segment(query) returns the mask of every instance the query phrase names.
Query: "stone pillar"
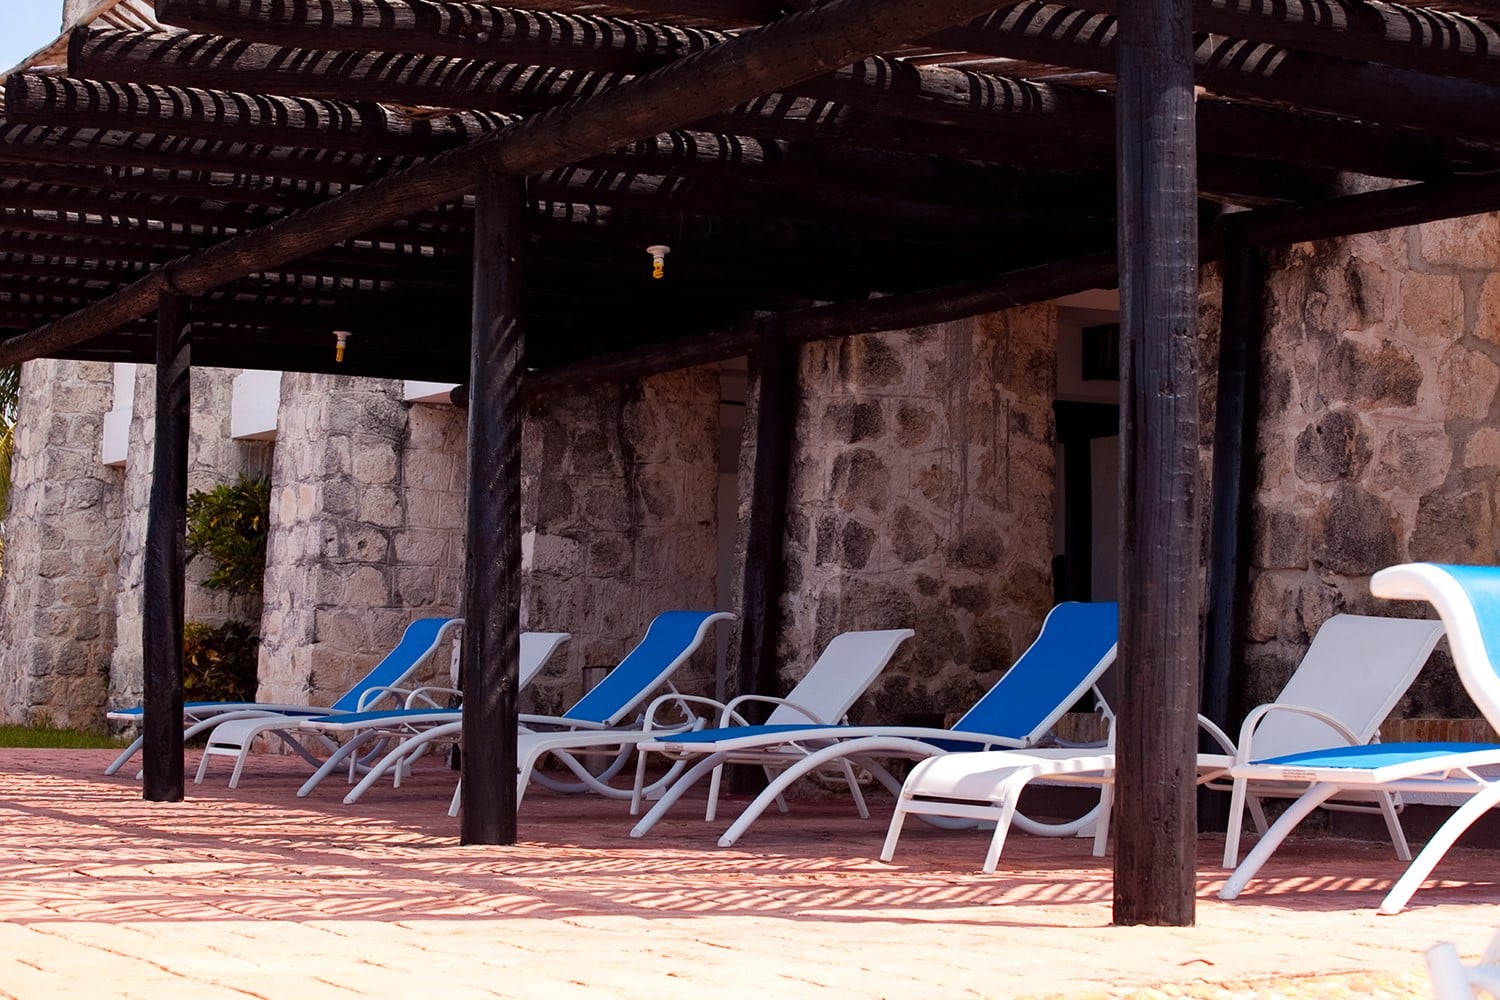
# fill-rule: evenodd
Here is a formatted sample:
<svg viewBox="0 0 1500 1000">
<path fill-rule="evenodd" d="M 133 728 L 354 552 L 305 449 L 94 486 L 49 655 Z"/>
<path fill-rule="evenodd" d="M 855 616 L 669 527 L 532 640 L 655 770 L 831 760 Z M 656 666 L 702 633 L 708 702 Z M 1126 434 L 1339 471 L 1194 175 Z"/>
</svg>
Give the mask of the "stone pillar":
<svg viewBox="0 0 1500 1000">
<path fill-rule="evenodd" d="M 456 614 L 460 579 L 464 486 L 464 412 L 455 408 L 401 403 L 401 383 L 366 378 L 288 373 L 283 376 L 275 457 L 259 671 L 262 700 L 327 704 L 391 648 L 414 617 Z M 447 658 L 435 665 L 442 682 L 447 683 Z"/>
<path fill-rule="evenodd" d="M 100 453 L 101 423 L 112 393 L 112 371 L 108 364 L 42 360 L 23 365 L 9 509 L 5 524 L 4 572 L 0 579 L 0 717 L 7 721 L 102 729 L 111 649 L 115 636 L 112 599 L 116 570 L 120 488 L 116 473 L 102 464 Z"/>
<path fill-rule="evenodd" d="M 853 629 L 913 627 L 918 633 L 873 690 L 879 720 L 950 715 L 967 709 L 1035 635 L 1051 600 L 1054 464 L 1055 308 L 1041 305 L 907 332 L 862 336 L 811 344 L 802 352 L 802 401 L 787 530 L 787 580 L 781 648 L 789 687 L 836 633 Z"/>
<path fill-rule="evenodd" d="M 1492 564 L 1500 560 L 1500 431 L 1500 400 L 1500 217 L 1487 215 L 1289 248 L 1274 264 L 1259 434 L 1262 470 L 1256 505 L 1247 705 L 1271 699 L 1290 674 L 1319 626 L 1335 613 L 1424 614 L 1424 610 L 1377 600 L 1369 595 L 1368 576 L 1383 566 L 1412 559 Z M 1396 714 L 1449 716 L 1474 714 L 1451 670 L 1425 669 Z"/>
<path fill-rule="evenodd" d="M 523 629 L 569 631 L 574 635 L 545 674 L 533 684 L 530 703 L 537 711 L 561 711 L 580 695 L 583 665 L 614 665 L 640 637 L 645 626 L 660 610 L 728 607 L 716 600 L 716 515 L 719 386 L 716 368 L 706 367 L 656 376 L 631 383 L 590 386 L 553 395 L 530 406 L 523 432 L 523 562 L 528 588 L 523 605 Z M 714 644 L 710 643 L 674 678 L 678 688 L 709 695 L 714 689 Z"/>
<path fill-rule="evenodd" d="M 155 368 L 147 364 L 136 368 L 135 398 L 124 477 L 120 532 L 118 586 L 114 597 L 117 632 L 110 670 L 110 705 L 126 706 L 139 704 L 142 691 L 142 615 L 145 530 L 154 461 L 155 421 Z M 196 368 L 192 370 L 188 482 L 189 491 L 207 491 L 222 483 L 235 481 L 242 472 L 256 477 L 270 474 L 272 442 L 233 440 L 230 436 L 230 405 L 235 369 Z M 202 558 L 187 563 L 184 620 L 218 625 L 230 620 L 259 623 L 262 603 L 257 595 L 234 597 L 201 585 L 212 567 Z"/>
</svg>

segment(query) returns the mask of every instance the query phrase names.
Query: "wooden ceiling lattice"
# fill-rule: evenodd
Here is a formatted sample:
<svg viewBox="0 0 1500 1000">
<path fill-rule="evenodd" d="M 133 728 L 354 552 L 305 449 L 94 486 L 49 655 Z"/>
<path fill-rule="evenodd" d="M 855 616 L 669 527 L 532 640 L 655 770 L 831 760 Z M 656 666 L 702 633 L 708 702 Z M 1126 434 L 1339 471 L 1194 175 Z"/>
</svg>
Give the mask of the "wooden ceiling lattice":
<svg viewBox="0 0 1500 1000">
<path fill-rule="evenodd" d="M 688 65 L 818 5 L 737 0 L 638 0 L 632 3 L 535 2 L 525 10 L 485 2 L 158 0 L 154 13 L 132 0 L 108 5 L 66 39 L 66 73 L 53 46 L 7 80 L 0 126 L 0 355 L 150 360 L 154 336 L 139 307 L 149 284 L 184 285 L 161 267 L 204 268 L 184 284 L 200 298 L 194 357 L 234 366 L 465 379 L 474 202 L 446 165 L 512 133 L 558 134 L 560 106 L 588 108 L 664 67 L 677 72 L 660 101 L 694 98 Z M 944 288 L 1010 302 L 1024 275 L 1110 254 L 1114 246 L 1114 13 L 1108 0 L 1063 5 L 1027 0 L 953 27 L 935 24 L 843 68 L 684 120 L 677 129 L 641 137 L 576 158 L 548 147 L 508 160 L 549 165 L 528 172 L 524 293 L 529 367 L 545 370 L 589 355 L 672 348 L 679 338 L 716 337 L 726 345 L 767 317 L 840 304 L 856 316 L 884 297 L 938 303 Z M 1428 195 L 1490 207 L 1489 178 L 1500 172 L 1500 7 L 1481 2 L 1418 7 L 1371 0 L 1197 0 L 1199 191 L 1208 252 L 1216 220 L 1243 209 L 1281 239 L 1320 233 L 1287 217 L 1328 220 L 1330 234 L 1349 225 L 1348 193 L 1412 184 L 1411 204 Z M 401 212 L 319 247 L 304 213 L 404 183 L 411 174 L 443 177 L 428 199 L 405 193 Z M 299 232 L 273 265 L 233 270 L 244 245 L 263 249 L 284 228 Z M 328 330 L 359 332 L 346 364 L 334 368 Z M 646 245 L 671 245 L 665 279 L 653 281 Z M 1101 279 L 1093 262 L 1073 268 L 1076 281 Z"/>
</svg>

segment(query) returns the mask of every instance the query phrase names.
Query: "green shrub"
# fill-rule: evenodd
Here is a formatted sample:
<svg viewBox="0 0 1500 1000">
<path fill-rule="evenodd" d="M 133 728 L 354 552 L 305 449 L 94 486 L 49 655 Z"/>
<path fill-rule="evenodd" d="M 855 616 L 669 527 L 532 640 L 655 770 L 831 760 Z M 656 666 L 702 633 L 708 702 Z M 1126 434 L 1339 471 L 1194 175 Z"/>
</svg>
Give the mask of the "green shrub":
<svg viewBox="0 0 1500 1000">
<path fill-rule="evenodd" d="M 252 477 L 242 473 L 236 482 L 221 484 L 208 491 L 192 491 L 187 500 L 187 538 L 188 561 L 203 554 L 212 561 L 214 567 L 203 584 L 210 589 L 225 590 L 234 595 L 258 594 L 262 591 L 269 521 L 270 483 L 266 478 Z"/>
<path fill-rule="evenodd" d="M 184 662 L 183 685 L 184 699 L 190 701 L 253 701 L 256 693 L 259 636 L 252 633 L 249 624 L 231 620 L 218 627 L 192 620 L 184 625 Z"/>
</svg>

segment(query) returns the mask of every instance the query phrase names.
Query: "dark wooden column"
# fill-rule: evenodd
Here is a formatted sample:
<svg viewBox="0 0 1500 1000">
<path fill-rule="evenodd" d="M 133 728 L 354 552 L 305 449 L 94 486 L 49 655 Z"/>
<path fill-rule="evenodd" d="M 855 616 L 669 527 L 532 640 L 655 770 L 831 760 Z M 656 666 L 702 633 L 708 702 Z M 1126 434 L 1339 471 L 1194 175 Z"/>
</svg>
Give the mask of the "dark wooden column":
<svg viewBox="0 0 1500 1000">
<path fill-rule="evenodd" d="M 1191 925 L 1194 918 L 1196 835 L 1194 790 L 1199 641 L 1199 544 L 1196 495 L 1198 434 L 1196 374 L 1197 290 L 1196 185 L 1191 3 L 1187 0 L 1120 0 L 1119 17 L 1117 138 L 1119 181 L 1119 243 L 1122 338 L 1121 431 L 1122 469 L 1118 747 L 1114 919 L 1117 924 Z"/>
<path fill-rule="evenodd" d="M 772 330 L 763 337 L 757 356 L 759 371 L 756 395 L 756 438 L 742 590 L 739 660 L 739 693 L 777 695 L 776 637 L 780 627 L 780 601 L 784 584 L 784 539 L 792 449 L 798 404 L 797 350 L 778 330 Z"/>
<path fill-rule="evenodd" d="M 1222 312 L 1211 483 L 1210 544 L 1207 574 L 1201 713 L 1234 736 L 1242 710 L 1236 694 L 1241 673 L 1247 612 L 1253 492 L 1258 472 L 1257 429 L 1267 270 L 1265 251 L 1249 242 L 1237 227 L 1229 226 L 1224 235 Z M 1201 828 L 1223 830 L 1228 801 L 1222 794 L 1204 793 L 1199 801 Z"/>
<path fill-rule="evenodd" d="M 144 579 L 143 650 L 144 697 L 143 796 L 148 801 L 181 801 L 184 796 L 183 723 L 183 644 L 187 458 L 190 399 L 190 324 L 188 299 L 164 293 L 159 297 L 156 363 L 156 404 L 153 476 L 148 515 Z"/>
<path fill-rule="evenodd" d="M 480 171 L 475 214 L 474 297 L 468 420 L 468 467 L 464 616 L 465 622 L 461 650 L 464 704 L 461 844 L 514 844 L 516 840 L 516 753 L 520 591 L 520 466 L 521 410 L 520 387 L 523 335 L 520 317 L 520 261 L 525 184 L 519 179 Z"/>
</svg>

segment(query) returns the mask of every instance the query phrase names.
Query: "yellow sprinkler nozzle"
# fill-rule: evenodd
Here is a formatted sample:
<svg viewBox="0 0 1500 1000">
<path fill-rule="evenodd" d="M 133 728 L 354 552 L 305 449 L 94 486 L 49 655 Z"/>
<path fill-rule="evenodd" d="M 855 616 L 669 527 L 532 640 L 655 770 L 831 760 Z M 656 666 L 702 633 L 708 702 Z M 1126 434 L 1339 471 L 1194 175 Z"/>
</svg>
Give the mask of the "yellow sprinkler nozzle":
<svg viewBox="0 0 1500 1000">
<path fill-rule="evenodd" d="M 666 245 L 653 245 L 646 248 L 647 253 L 651 255 L 653 260 L 652 278 L 658 280 L 664 277 L 664 267 L 665 257 L 670 251 L 670 247 Z"/>
<path fill-rule="evenodd" d="M 349 331 L 333 331 L 336 339 L 335 354 L 336 363 L 341 363 L 344 359 L 347 340 L 350 335 Z"/>
</svg>

